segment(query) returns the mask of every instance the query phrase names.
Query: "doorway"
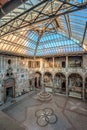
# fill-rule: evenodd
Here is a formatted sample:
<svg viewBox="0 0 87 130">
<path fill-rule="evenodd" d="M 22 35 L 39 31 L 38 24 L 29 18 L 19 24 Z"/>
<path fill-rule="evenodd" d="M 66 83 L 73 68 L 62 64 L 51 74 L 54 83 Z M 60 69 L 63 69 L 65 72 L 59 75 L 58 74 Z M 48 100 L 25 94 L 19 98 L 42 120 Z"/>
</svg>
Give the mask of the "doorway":
<svg viewBox="0 0 87 130">
<path fill-rule="evenodd" d="M 36 72 L 35 75 L 35 88 L 39 88 L 37 89 L 41 88 L 41 73 L 40 72 Z"/>
<path fill-rule="evenodd" d="M 76 73 L 73 73 L 69 75 L 68 80 L 68 86 L 69 92 L 69 96 L 80 98 L 84 97 L 83 96 L 83 92 L 82 89 L 83 91 L 83 86 L 82 82 L 83 80 L 80 74 Z"/>
<path fill-rule="evenodd" d="M 7 78 L 9 79 L 4 80 L 4 103 L 6 101 L 10 101 L 11 99 L 15 97 L 15 79 L 13 78 Z"/>
<path fill-rule="evenodd" d="M 13 87 L 8 87 L 10 88 L 6 88 L 6 101 L 8 101 L 13 98 Z"/>
<path fill-rule="evenodd" d="M 66 92 L 66 78 L 64 74 L 60 72 L 59 72 L 55 74 L 54 81 L 54 92 L 57 93 L 64 94 L 65 96 Z"/>
</svg>

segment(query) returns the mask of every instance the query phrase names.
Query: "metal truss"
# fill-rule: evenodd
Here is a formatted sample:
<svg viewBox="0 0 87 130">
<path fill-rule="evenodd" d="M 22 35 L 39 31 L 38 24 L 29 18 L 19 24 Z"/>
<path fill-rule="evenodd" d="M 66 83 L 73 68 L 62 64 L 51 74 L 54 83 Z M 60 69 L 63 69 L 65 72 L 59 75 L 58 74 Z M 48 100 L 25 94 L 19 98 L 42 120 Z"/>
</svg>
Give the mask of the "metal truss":
<svg viewBox="0 0 87 130">
<path fill-rule="evenodd" d="M 83 36 L 82 42 L 82 46 L 83 45 L 85 38 L 87 31 L 87 21 L 86 23 Z"/>
<path fill-rule="evenodd" d="M 68 33 L 69 38 L 71 38 L 71 29 L 70 24 L 69 15 L 67 14 L 65 15 L 64 15 L 67 27 Z"/>
<path fill-rule="evenodd" d="M 62 0 L 58 0 L 59 3 L 60 1 L 59 6 L 62 2 L 65 6 L 60 9 L 56 15 L 55 13 L 58 8 L 57 6 L 54 10 L 53 12 L 53 10 L 54 6 L 52 9 L 52 5 L 50 0 L 46 1 L 48 0 L 45 0 L 41 2 L 32 7 L 28 10 L 24 12 L 18 16 L 8 22 L 0 27 L 0 36 L 3 36 L 7 34 L 11 33 L 20 29 L 28 26 L 29 28 L 32 25 L 38 24 L 42 24 L 43 22 L 47 22 L 46 23 L 51 19 L 53 19 L 59 17 L 59 16 L 68 14 L 72 12 L 87 8 L 87 4 L 83 4 L 85 3 L 78 5 L 71 4 L 68 2 L 66 2 Z M 51 6 L 49 10 L 50 10 L 49 13 L 46 13 L 46 9 L 50 6 Z M 65 9 L 63 8 L 66 7 Z"/>
<path fill-rule="evenodd" d="M 84 24 L 78 20 L 76 19 L 82 18 L 82 20 L 83 22 L 83 19 L 87 19 L 86 13 L 84 13 L 84 9 L 85 11 L 87 8 L 87 2 L 73 3 L 67 0 L 44 0 L 40 2 L 37 2 L 37 4 L 30 3 L 32 8 L 26 9 L 21 13 L 13 18 L 12 18 L 0 26 L 0 52 L 3 52 L 8 54 L 10 53 L 16 55 L 22 55 L 29 56 L 34 56 L 34 59 L 36 56 L 40 56 L 45 55 L 45 52 L 47 52 L 47 55 L 54 55 L 54 53 L 52 52 L 60 53 L 64 50 L 67 54 L 67 47 L 70 53 L 71 50 L 71 52 L 82 51 L 80 47 L 83 47 L 84 41 L 86 36 L 87 28 L 87 20 L 86 20 L 85 29 L 84 28 Z M 50 35 L 50 40 L 47 36 L 46 38 L 46 42 L 44 39 L 42 43 L 41 40 L 42 39 L 43 39 L 45 33 L 49 33 L 49 35 L 53 33 L 53 36 L 55 32 L 56 34 L 59 32 L 64 33 L 63 37 L 58 39 L 58 37 L 54 38 L 53 40 L 51 36 Z M 28 32 L 34 32 L 32 35 L 28 36 Z M 72 44 L 68 45 L 68 41 L 71 40 L 72 40 Z M 56 45 L 56 42 L 61 42 L 61 44 L 60 45 Z M 41 50 L 40 48 L 43 44 L 43 49 Z M 78 39 L 75 41 L 72 38 Z M 81 16 L 79 12 L 79 10 L 82 14 Z M 55 42 L 55 47 L 53 47 L 53 45 Z M 46 48 L 46 44 L 48 47 L 49 48 Z M 50 46 L 47 44 L 50 43 Z M 77 42 L 78 40 L 79 42 L 79 43 Z M 28 1 L 31 2 L 30 0 Z M 68 34 L 67 36 L 65 35 Z M 79 45 L 79 50 L 78 48 Z M 77 15 L 76 13 L 77 11 Z M 85 24 L 85 20 L 84 21 Z M 84 33 L 83 31 L 84 29 Z M 65 50 L 64 48 L 65 46 Z M 72 50 L 71 48 L 72 46 Z"/>
</svg>

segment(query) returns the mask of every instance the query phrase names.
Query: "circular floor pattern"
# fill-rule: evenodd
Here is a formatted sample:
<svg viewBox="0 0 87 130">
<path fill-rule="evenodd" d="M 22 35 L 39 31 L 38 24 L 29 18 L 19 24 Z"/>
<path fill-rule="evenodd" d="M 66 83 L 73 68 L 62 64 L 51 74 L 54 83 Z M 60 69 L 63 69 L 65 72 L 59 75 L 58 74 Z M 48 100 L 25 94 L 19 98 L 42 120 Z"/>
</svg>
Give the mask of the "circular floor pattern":
<svg viewBox="0 0 87 130">
<path fill-rule="evenodd" d="M 55 124 L 56 123 L 58 119 L 54 112 L 52 108 L 43 108 L 45 109 L 40 109 L 35 112 L 35 117 L 36 115 L 37 119 L 36 121 L 39 126 L 44 127 L 49 124 Z"/>
</svg>

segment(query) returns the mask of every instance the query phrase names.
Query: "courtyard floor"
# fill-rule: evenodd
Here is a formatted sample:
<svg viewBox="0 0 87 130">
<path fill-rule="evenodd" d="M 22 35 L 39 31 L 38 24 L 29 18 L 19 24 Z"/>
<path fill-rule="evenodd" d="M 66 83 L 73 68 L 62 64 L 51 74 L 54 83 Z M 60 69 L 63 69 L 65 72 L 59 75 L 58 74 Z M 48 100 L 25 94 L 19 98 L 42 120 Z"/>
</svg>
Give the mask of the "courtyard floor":
<svg viewBox="0 0 87 130">
<path fill-rule="evenodd" d="M 32 94 L 25 97 L 25 98 L 18 102 L 12 105 L 5 109 L 4 110 L 5 113 L 14 120 L 18 122 L 21 127 L 25 128 L 25 130 L 87 130 L 87 103 L 86 101 L 82 101 L 79 99 L 72 98 L 68 98 L 63 96 L 54 95 L 52 100 L 48 102 L 42 102 L 36 99 L 36 93 L 32 93 Z M 46 126 L 43 127 L 38 125 L 37 120 L 37 116 L 36 118 L 35 113 L 36 111 L 44 109 L 45 108 L 52 108 L 54 112 L 54 113 L 57 117 L 57 119 L 56 123 L 51 124 L 48 122 Z"/>
</svg>

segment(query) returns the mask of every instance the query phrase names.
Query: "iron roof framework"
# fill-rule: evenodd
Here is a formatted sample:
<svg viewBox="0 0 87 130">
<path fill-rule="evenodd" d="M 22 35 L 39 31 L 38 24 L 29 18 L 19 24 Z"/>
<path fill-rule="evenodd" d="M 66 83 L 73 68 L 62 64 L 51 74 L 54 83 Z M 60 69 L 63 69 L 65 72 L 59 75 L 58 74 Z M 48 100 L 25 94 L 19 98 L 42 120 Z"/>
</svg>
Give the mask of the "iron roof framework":
<svg viewBox="0 0 87 130">
<path fill-rule="evenodd" d="M 70 53 L 82 52 L 82 53 L 87 50 L 87 1 L 85 0 L 27 0 L 27 1 L 23 3 L 15 9 L 10 12 L 2 17 L 0 20 L 0 53 L 4 52 L 4 53 L 17 55 L 24 56 L 43 56 Z"/>
</svg>

